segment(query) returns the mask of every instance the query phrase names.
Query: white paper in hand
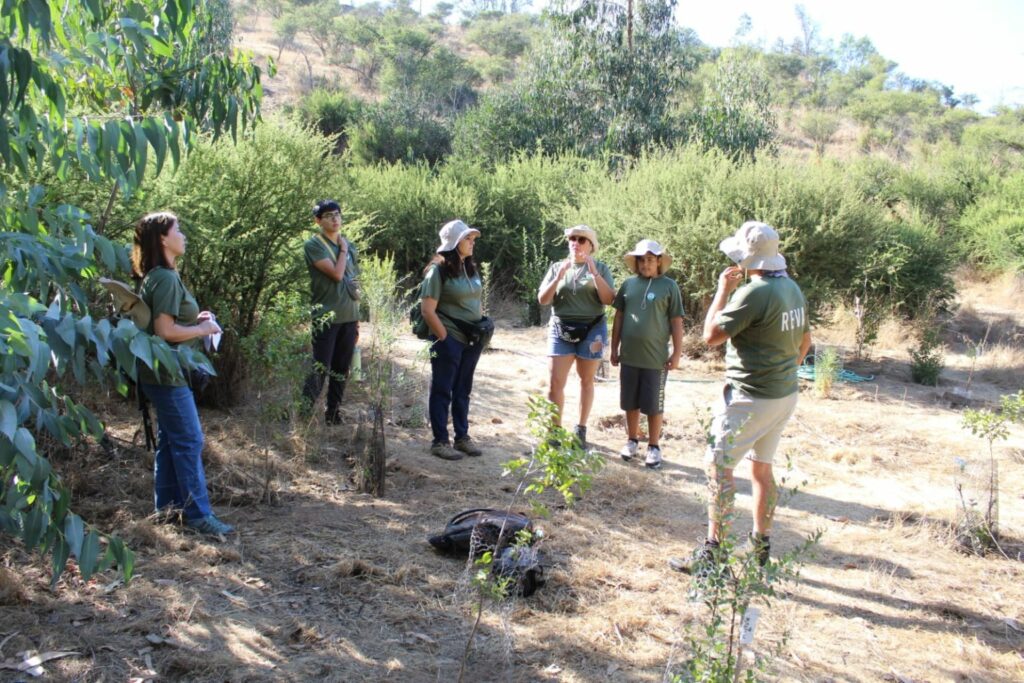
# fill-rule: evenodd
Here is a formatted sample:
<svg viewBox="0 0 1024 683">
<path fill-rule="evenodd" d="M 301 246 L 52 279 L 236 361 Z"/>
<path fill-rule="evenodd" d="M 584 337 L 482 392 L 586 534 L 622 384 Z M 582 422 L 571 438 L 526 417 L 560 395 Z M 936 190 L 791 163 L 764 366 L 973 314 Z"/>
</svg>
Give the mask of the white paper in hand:
<svg viewBox="0 0 1024 683">
<path fill-rule="evenodd" d="M 207 353 L 218 350 L 220 342 L 223 334 L 218 332 L 203 338 L 205 352 Z M 216 318 L 214 314 L 211 313 L 209 319 L 216 322 Z"/>
</svg>

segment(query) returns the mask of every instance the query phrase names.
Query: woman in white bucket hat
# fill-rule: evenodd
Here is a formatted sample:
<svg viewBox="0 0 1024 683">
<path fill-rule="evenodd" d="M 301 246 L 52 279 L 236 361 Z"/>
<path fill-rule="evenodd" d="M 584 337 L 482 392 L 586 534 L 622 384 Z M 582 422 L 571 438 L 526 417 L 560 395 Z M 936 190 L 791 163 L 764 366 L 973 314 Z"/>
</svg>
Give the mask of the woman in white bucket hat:
<svg viewBox="0 0 1024 683">
<path fill-rule="evenodd" d="M 549 399 L 558 407 L 559 425 L 565 401 L 564 391 L 570 369 L 575 364 L 580 381 L 580 395 L 579 418 L 574 434 L 582 447 L 586 448 L 587 422 L 594 398 L 594 379 L 608 341 L 608 330 L 603 308 L 612 302 L 615 293 L 613 279 L 609 266 L 593 258 L 598 246 L 597 233 L 587 225 L 578 225 L 564 230 L 568 246 L 568 258 L 552 263 L 539 288 L 537 301 L 542 305 L 553 305 L 549 327 L 548 355 L 550 359 Z"/>
<path fill-rule="evenodd" d="M 473 258 L 475 243 L 481 232 L 459 220 L 452 220 L 444 225 L 439 232 L 440 244 L 434 257 L 426 269 L 420 292 L 422 315 L 431 332 L 431 381 L 429 399 L 429 413 L 432 432 L 431 454 L 446 460 L 459 460 L 465 455 L 478 456 L 483 453 L 469 436 L 468 411 L 475 369 L 484 345 L 471 339 L 465 329 L 482 320 L 482 279 Z M 449 410 L 454 431 L 454 445 L 449 441 L 448 432 Z"/>
</svg>

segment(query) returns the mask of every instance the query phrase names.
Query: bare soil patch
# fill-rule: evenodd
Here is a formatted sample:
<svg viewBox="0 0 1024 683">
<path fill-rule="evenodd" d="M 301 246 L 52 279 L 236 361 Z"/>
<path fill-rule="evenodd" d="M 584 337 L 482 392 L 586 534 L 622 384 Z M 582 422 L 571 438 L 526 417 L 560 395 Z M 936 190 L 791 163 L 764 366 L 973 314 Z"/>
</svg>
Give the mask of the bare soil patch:
<svg viewBox="0 0 1024 683">
<path fill-rule="evenodd" d="M 378 500 L 352 491 L 352 458 L 361 446 L 359 384 L 349 392 L 344 426 L 297 426 L 265 419 L 252 404 L 230 412 L 203 411 L 210 486 L 218 513 L 241 530 L 237 540 L 212 543 L 150 516 L 152 455 L 130 445 L 139 427 L 135 407 L 114 397 L 96 397 L 116 439 L 111 450 L 96 446 L 55 457 L 83 517 L 126 538 L 137 553 L 137 578 L 125 587 L 111 571 L 84 582 L 72 567 L 50 593 L 48 564 L 0 539 L 0 660 L 25 650 L 78 652 L 43 665 L 52 680 L 454 680 L 471 624 L 463 563 L 433 554 L 425 539 L 463 508 L 505 505 L 513 484 L 500 476 L 502 462 L 531 448 L 525 429 L 526 398 L 546 389 L 545 330 L 502 325 L 479 367 L 472 406 L 473 434 L 485 449 L 484 457 L 449 463 L 429 456 L 424 410 L 428 369 L 413 338 L 403 339 L 399 361 L 412 380 L 397 398 L 388 426 L 388 495 Z M 961 428 L 961 414 L 942 397 L 967 372 L 965 356 L 950 353 L 947 385 L 934 388 L 909 384 L 905 352 L 895 343 L 852 370 L 877 376 L 871 383 L 838 385 L 829 400 L 803 390 L 797 414 L 784 438 L 778 474 L 803 485 L 777 516 L 772 551 L 784 552 L 817 528 L 825 534 L 802 574 L 763 615 L 753 649 L 778 680 L 1018 681 L 1024 679 L 1024 483 L 1021 428 L 997 445 L 1001 490 L 1001 524 L 1010 557 L 970 557 L 955 551 L 949 527 L 954 515 L 953 458 L 987 459 L 984 444 Z M 721 368 L 715 362 L 689 361 L 668 381 L 664 468 L 657 473 L 616 457 L 624 439 L 615 369 L 599 386 L 588 437 L 608 461 L 578 505 L 541 522 L 547 533 L 548 582 L 536 595 L 487 614 L 469 663 L 470 681 L 662 681 L 668 662 L 684 658 L 687 630 L 698 627 L 705 608 L 687 601 L 688 577 L 668 571 L 665 558 L 686 553 L 701 540 L 704 527 L 701 415 L 720 389 Z M 1020 388 L 1021 372 L 1010 368 L 997 384 L 976 372 L 971 384 L 986 398 Z M 749 530 L 750 484 L 745 467 L 739 468 L 739 534 Z M 573 420 L 579 388 L 569 383 L 567 424 Z M 20 680 L 20 675 L 2 670 L 0 680 Z M 972 310 L 993 314 L 978 301 Z"/>
</svg>

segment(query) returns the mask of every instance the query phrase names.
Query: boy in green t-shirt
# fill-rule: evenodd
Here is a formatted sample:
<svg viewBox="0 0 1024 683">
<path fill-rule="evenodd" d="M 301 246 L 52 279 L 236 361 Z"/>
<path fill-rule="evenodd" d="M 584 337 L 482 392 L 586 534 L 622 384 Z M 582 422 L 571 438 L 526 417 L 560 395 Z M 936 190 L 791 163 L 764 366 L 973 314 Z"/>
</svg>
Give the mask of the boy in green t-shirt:
<svg viewBox="0 0 1024 683">
<path fill-rule="evenodd" d="M 313 216 L 319 231 L 304 243 L 304 256 L 310 279 L 310 294 L 312 322 L 313 369 L 304 383 L 303 394 L 306 409 L 310 411 L 322 390 L 324 379 L 328 376 L 328 386 L 325 419 L 328 424 L 337 424 L 340 419 L 340 406 L 349 370 L 358 338 L 359 299 L 358 286 L 358 264 L 355 246 L 341 233 L 342 219 L 340 206 L 335 200 L 322 200 L 313 207 Z"/>
<path fill-rule="evenodd" d="M 648 444 L 645 463 L 648 468 L 657 469 L 662 465 L 660 442 L 664 401 L 664 389 L 668 371 L 678 367 L 681 353 L 683 328 L 683 309 L 680 291 L 675 281 L 663 275 L 673 262 L 671 256 L 654 240 L 641 240 L 625 258 L 627 267 L 636 274 L 623 282 L 612 304 L 616 311 L 611 338 L 611 365 L 618 366 L 621 360 L 620 383 L 620 406 L 626 413 L 627 443 L 619 453 L 623 460 L 630 461 L 638 452 L 640 413 L 646 414 L 648 421 Z M 672 352 L 667 351 L 670 337 L 672 341 Z"/>
</svg>

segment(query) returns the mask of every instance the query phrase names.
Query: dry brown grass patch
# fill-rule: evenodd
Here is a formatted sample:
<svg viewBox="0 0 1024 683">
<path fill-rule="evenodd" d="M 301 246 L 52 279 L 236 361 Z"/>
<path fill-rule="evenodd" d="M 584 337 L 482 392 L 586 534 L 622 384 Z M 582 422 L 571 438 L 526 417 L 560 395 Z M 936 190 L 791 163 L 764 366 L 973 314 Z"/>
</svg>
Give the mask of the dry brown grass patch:
<svg viewBox="0 0 1024 683">
<path fill-rule="evenodd" d="M 9 606 L 22 605 L 30 603 L 29 591 L 25 585 L 21 575 L 5 567 L 0 566 L 0 605 Z"/>
</svg>

